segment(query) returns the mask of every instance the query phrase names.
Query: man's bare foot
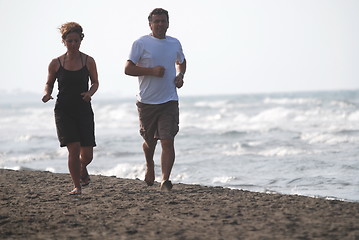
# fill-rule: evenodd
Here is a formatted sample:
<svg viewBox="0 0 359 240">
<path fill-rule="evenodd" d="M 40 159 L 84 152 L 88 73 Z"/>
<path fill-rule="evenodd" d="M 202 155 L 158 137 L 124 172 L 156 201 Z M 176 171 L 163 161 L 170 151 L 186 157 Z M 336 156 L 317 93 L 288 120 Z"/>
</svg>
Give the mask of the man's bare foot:
<svg viewBox="0 0 359 240">
<path fill-rule="evenodd" d="M 144 181 L 146 182 L 148 186 L 152 186 L 154 184 L 155 178 L 154 163 L 153 159 L 152 162 L 148 163 L 147 161 L 146 174 L 145 172 L 145 177 Z"/>
<path fill-rule="evenodd" d="M 165 181 L 162 181 L 161 186 L 161 190 L 164 191 L 171 191 L 172 187 L 173 187 L 173 183 L 172 185 L 171 181 L 167 180 L 163 180 Z"/>
</svg>

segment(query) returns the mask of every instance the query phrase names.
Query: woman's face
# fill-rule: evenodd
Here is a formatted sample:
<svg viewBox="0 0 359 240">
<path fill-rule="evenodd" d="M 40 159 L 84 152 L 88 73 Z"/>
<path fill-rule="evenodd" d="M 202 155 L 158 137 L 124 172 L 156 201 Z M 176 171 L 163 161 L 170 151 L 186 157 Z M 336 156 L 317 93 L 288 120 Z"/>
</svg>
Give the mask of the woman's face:
<svg viewBox="0 0 359 240">
<path fill-rule="evenodd" d="M 80 35 L 78 33 L 74 32 L 70 33 L 69 33 L 63 41 L 65 46 L 67 47 L 68 52 L 74 52 L 79 51 L 80 46 L 82 41 Z"/>
</svg>

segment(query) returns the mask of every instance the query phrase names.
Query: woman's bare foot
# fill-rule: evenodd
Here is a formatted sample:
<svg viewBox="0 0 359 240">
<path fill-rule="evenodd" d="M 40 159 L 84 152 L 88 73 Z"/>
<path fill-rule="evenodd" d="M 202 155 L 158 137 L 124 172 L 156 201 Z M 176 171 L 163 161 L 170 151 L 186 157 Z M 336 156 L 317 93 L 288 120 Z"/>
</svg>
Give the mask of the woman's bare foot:
<svg viewBox="0 0 359 240">
<path fill-rule="evenodd" d="M 90 177 L 88 172 L 86 166 L 85 166 L 81 164 L 80 177 L 80 181 L 82 186 L 85 186 L 89 185 L 90 181 Z"/>
</svg>

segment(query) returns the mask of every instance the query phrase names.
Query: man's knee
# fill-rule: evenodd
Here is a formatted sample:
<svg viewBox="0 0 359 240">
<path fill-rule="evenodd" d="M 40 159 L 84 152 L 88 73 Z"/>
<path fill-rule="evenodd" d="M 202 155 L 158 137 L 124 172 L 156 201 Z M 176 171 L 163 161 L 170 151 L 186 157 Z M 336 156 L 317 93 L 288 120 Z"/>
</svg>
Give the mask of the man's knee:
<svg viewBox="0 0 359 240">
<path fill-rule="evenodd" d="M 163 149 L 170 149 L 174 148 L 174 140 L 172 139 L 161 139 L 161 145 Z"/>
<path fill-rule="evenodd" d="M 143 146 L 143 150 L 146 152 L 154 152 L 155 148 L 156 148 L 157 142 L 156 140 L 152 141 L 144 141 Z"/>
</svg>

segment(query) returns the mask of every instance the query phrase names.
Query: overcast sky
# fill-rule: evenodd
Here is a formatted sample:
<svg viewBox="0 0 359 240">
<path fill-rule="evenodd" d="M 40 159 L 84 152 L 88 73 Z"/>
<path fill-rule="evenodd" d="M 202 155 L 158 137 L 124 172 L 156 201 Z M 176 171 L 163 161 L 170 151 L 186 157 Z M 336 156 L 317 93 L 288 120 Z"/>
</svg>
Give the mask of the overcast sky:
<svg viewBox="0 0 359 240">
<path fill-rule="evenodd" d="M 226 94 L 324 90 L 359 90 L 359 0 L 234 0 L 230 1 L 190 0 L 175 1 L 169 0 L 139 0 L 135 1 L 99 0 L 65 0 L 59 1 L 37 0 L 26 1 L 20 0 L 0 0 L 0 22 L 2 22 L 0 44 L 0 74 L 1 78 L 0 91 L 7 92 L 28 91 L 42 94 L 47 75 L 47 68 L 50 61 L 67 51 L 61 41 L 61 36 L 57 28 L 62 24 L 69 21 L 75 21 L 83 25 L 85 37 L 80 50 L 95 58 L 98 69 L 100 85 L 98 96 L 105 96 L 109 94 L 121 96 L 135 96 L 138 86 L 137 78 L 124 75 L 124 67 L 133 41 L 139 37 L 150 33 L 147 20 L 148 13 L 154 8 L 159 7 L 167 9 L 170 15 L 170 27 L 167 34 L 181 40 L 188 64 L 184 87 L 179 91 L 181 95 Z"/>
</svg>

